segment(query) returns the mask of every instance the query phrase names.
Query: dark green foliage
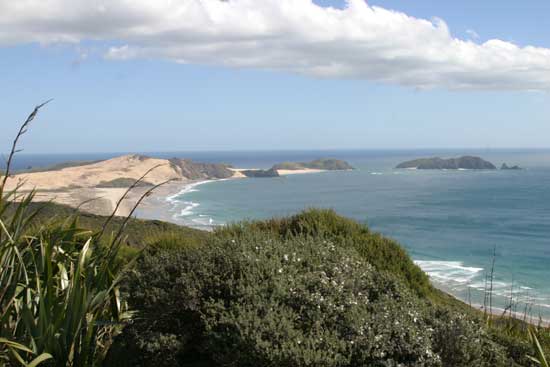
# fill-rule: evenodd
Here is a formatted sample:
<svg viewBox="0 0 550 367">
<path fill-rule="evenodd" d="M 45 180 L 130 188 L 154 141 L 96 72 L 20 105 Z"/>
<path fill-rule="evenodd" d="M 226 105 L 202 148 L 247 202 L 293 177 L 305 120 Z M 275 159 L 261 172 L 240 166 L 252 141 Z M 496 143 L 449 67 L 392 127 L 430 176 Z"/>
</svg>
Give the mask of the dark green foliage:
<svg viewBox="0 0 550 367">
<path fill-rule="evenodd" d="M 284 239 L 295 237 L 313 238 L 332 241 L 339 246 L 355 249 L 363 258 L 377 269 L 382 271 L 386 271 L 399 278 L 408 285 L 413 292 L 423 296 L 429 295 L 433 290 L 425 273 L 413 263 L 405 250 L 396 242 L 371 231 L 365 226 L 355 221 L 338 215 L 332 210 L 311 209 L 297 215 L 285 218 L 237 224 L 218 230 L 218 236 L 240 236 L 252 230 L 259 230 Z"/>
<path fill-rule="evenodd" d="M 528 357 L 529 355 L 533 355 L 533 350 L 530 344 L 525 337 L 511 335 L 502 330 L 494 328 L 490 330 L 491 339 L 496 343 L 505 349 L 505 353 L 514 362 L 513 366 L 536 366 Z"/>
<path fill-rule="evenodd" d="M 363 247 L 353 245 L 353 239 L 369 243 L 365 238 L 372 235 L 364 226 L 340 217 L 329 211 L 312 210 L 287 219 L 240 224 L 216 231 L 204 246 L 158 250 L 145 253 L 130 276 L 126 288 L 130 303 L 137 312 L 135 319 L 116 340 L 107 360 L 111 366 L 382 366 L 509 366 L 505 349 L 493 342 L 480 321 L 462 313 L 434 306 L 410 290 L 411 285 L 402 282 L 403 268 L 397 268 L 398 277 L 393 276 L 391 266 L 381 272 L 367 260 Z M 388 246 L 398 246 L 390 241 Z"/>
<path fill-rule="evenodd" d="M 211 365 L 266 366 L 356 366 L 379 365 L 439 366 L 439 357 L 433 352 L 431 342 L 432 334 L 423 319 L 422 309 L 414 296 L 389 276 L 379 273 L 352 249 L 343 249 L 328 241 L 311 239 L 275 240 L 258 232 L 236 239 L 216 238 L 203 248 L 184 251 L 162 251 L 142 259 L 139 268 L 131 275 L 128 290 L 131 304 L 139 311 L 139 316 L 117 341 L 119 350 L 136 350 L 128 365 L 162 365 L 167 360 L 183 360 L 190 355 L 209 357 Z"/>
<path fill-rule="evenodd" d="M 432 307 L 430 310 L 431 317 L 427 318 L 428 322 L 434 330 L 436 350 L 442 357 L 443 366 L 473 366 L 482 367 L 505 366 L 510 365 L 504 348 L 493 341 L 491 339 L 482 323 L 477 319 L 462 313 L 453 312 L 440 307 Z"/>
<path fill-rule="evenodd" d="M 271 169 L 267 170 L 245 170 L 241 171 L 242 174 L 247 177 L 252 178 L 262 178 L 279 177 L 279 173 L 274 169 Z"/>
</svg>

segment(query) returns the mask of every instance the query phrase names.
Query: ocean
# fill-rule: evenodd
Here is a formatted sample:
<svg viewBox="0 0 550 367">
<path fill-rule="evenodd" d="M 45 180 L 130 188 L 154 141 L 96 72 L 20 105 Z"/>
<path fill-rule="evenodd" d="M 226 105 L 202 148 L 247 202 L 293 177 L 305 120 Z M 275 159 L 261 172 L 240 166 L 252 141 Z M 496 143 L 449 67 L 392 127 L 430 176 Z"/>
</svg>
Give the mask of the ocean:
<svg viewBox="0 0 550 367">
<path fill-rule="evenodd" d="M 389 151 L 307 151 L 255 152 L 192 152 L 151 154 L 160 157 L 179 156 L 207 162 L 225 162 L 240 168 L 267 168 L 282 161 L 305 161 L 326 157 L 344 159 L 356 167 L 355 171 L 314 173 L 276 178 L 257 178 L 198 183 L 183 187 L 180 193 L 167 198 L 160 198 L 173 221 L 202 229 L 246 219 L 260 219 L 292 214 L 311 207 L 330 208 L 341 214 L 367 224 L 371 229 L 399 241 L 437 286 L 472 304 L 482 304 L 486 277 L 490 270 L 495 252 L 493 307 L 504 307 L 511 297 L 517 302 L 513 309 L 521 314 L 527 310 L 532 317 L 550 318 L 550 150 L 487 150 L 436 151 L 431 150 Z M 452 157 L 465 154 L 480 156 L 498 166 L 505 162 L 509 165 L 519 165 L 525 169 L 518 171 L 442 171 L 396 170 L 395 166 L 404 160 L 432 156 Z M 36 165 L 40 162 L 58 163 L 63 160 L 100 159 L 110 157 L 106 154 L 55 158 L 21 156 L 19 168 Z"/>
</svg>

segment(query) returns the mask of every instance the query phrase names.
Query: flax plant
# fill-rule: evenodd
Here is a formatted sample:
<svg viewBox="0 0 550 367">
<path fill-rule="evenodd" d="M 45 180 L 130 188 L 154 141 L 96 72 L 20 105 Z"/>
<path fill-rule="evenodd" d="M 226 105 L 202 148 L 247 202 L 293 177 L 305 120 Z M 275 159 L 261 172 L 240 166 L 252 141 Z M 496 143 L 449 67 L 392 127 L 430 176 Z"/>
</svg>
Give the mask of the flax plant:
<svg viewBox="0 0 550 367">
<path fill-rule="evenodd" d="M 21 366 L 53 365 L 58 366 L 92 366 L 100 363 L 112 332 L 130 315 L 120 297 L 118 287 L 123 269 L 118 257 L 122 242 L 122 228 L 106 242 L 100 240 L 104 233 L 104 229 L 97 233 L 80 230 L 77 215 L 61 223 L 52 223 L 37 226 L 34 220 L 41 209 L 32 209 L 31 204 L 35 196 L 35 192 L 20 193 L 24 183 L 17 183 L 14 189 L 7 191 L 7 186 L 13 158 L 16 153 L 19 141 L 45 103 L 36 107 L 21 127 L 13 143 L 4 174 L 0 181 L 0 365 Z"/>
<path fill-rule="evenodd" d="M 529 359 L 536 363 L 542 367 L 550 367 L 550 365 L 547 360 L 545 354 L 544 350 L 540 343 L 536 332 L 533 327 L 529 327 L 528 332 L 529 339 L 532 345 L 535 352 L 535 356 L 529 356 Z"/>
</svg>

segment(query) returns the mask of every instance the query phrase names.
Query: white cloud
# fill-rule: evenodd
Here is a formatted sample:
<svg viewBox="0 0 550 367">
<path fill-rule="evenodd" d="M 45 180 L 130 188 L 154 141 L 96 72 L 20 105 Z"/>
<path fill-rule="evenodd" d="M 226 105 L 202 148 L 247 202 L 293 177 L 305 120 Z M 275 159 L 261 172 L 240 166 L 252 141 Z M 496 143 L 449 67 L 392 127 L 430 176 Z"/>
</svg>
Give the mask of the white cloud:
<svg viewBox="0 0 550 367">
<path fill-rule="evenodd" d="M 475 39 L 479 39 L 480 37 L 478 33 L 475 30 L 469 29 L 465 31 L 471 38 Z"/>
<path fill-rule="evenodd" d="M 0 44 L 8 45 L 35 42 L 43 44 L 58 43 L 78 43 L 84 40 L 112 41 L 124 46 L 110 48 L 105 55 L 109 59 L 155 58 L 184 63 L 206 64 L 288 71 L 316 77 L 365 79 L 422 88 L 443 87 L 451 89 L 534 90 L 550 90 L 550 49 L 530 46 L 523 47 L 496 39 L 482 43 L 453 37 L 444 21 L 418 19 L 399 12 L 371 6 L 362 0 L 349 0 L 345 9 L 324 8 L 309 0 L 139 0 L 0 0 Z"/>
</svg>

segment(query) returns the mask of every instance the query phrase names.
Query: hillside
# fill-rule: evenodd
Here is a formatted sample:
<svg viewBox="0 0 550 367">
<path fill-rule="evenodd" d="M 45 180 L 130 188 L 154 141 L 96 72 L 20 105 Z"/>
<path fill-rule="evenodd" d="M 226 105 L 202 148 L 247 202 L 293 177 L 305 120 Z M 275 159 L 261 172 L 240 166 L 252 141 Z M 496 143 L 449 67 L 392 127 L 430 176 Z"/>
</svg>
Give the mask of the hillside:
<svg viewBox="0 0 550 367">
<path fill-rule="evenodd" d="M 19 181 L 24 182 L 20 190 L 27 191 L 35 188 L 39 191 L 57 191 L 69 188 L 81 188 L 88 189 L 95 188 L 104 183 L 120 180 L 136 181 L 148 171 L 152 170 L 147 176 L 146 181 L 154 185 L 158 184 L 167 180 L 178 180 L 182 181 L 189 180 L 225 178 L 232 177 L 233 173 L 225 165 L 217 164 L 196 163 L 190 160 L 178 159 L 160 159 L 135 154 L 126 155 L 98 162 L 74 164 L 62 164 L 42 170 L 38 170 L 16 174 L 13 178 L 9 180 L 7 188 L 13 187 Z"/>
</svg>

